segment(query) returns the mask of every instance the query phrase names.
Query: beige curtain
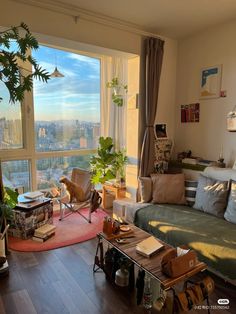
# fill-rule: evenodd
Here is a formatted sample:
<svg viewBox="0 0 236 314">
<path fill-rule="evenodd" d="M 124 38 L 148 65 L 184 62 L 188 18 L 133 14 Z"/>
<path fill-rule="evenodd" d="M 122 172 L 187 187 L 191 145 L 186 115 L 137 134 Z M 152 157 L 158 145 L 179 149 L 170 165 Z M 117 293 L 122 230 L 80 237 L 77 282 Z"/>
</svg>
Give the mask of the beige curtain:
<svg viewBox="0 0 236 314">
<path fill-rule="evenodd" d="M 111 81 L 114 77 L 118 77 L 119 81 L 125 85 L 127 84 L 128 70 L 128 60 L 124 58 L 114 57 L 105 57 L 102 59 L 101 74 L 102 83 L 101 104 L 101 136 L 107 137 L 108 136 L 112 137 L 115 144 L 115 149 L 118 150 L 126 147 L 126 128 L 127 106 L 127 97 L 125 94 L 123 101 L 123 106 L 119 107 L 113 104 L 111 96 L 112 96 L 112 91 L 110 88 L 106 88 L 106 83 Z"/>
<path fill-rule="evenodd" d="M 154 124 L 156 113 L 158 99 L 159 85 L 161 73 L 162 64 L 164 49 L 164 41 L 160 39 L 156 38 L 147 38 L 144 42 L 141 59 L 140 84 L 140 99 L 140 142 L 139 140 L 140 148 L 140 155 L 139 176 L 149 176 L 154 170 L 154 162 L 155 158 L 154 153 Z"/>
</svg>

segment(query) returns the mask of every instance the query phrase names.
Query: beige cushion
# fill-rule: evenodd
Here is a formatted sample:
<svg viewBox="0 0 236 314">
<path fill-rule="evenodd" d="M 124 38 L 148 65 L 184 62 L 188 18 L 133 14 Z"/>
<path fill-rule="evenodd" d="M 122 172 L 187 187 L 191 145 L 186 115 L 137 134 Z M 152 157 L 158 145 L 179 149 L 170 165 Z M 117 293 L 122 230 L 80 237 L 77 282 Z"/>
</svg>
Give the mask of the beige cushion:
<svg viewBox="0 0 236 314">
<path fill-rule="evenodd" d="M 153 186 L 153 191 L 152 195 L 153 199 L 152 202 L 155 203 L 159 203 L 180 204 L 186 204 L 185 193 L 185 185 L 184 181 L 185 179 L 184 174 L 180 173 L 182 174 L 153 174 L 151 175 Z"/>
<path fill-rule="evenodd" d="M 152 199 L 152 181 L 151 177 L 139 177 L 138 179 L 139 183 L 140 195 L 141 199 L 141 203 L 147 203 L 151 201 Z"/>
</svg>

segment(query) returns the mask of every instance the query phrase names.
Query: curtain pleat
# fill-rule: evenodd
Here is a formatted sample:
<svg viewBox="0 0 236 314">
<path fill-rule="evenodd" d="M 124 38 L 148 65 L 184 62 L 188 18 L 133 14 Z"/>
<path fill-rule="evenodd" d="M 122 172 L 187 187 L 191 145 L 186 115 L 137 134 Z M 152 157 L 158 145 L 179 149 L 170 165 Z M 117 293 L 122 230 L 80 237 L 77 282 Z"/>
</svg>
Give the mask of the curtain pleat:
<svg viewBox="0 0 236 314">
<path fill-rule="evenodd" d="M 113 78 L 118 77 L 119 81 L 124 85 L 127 85 L 128 71 L 128 63 L 127 59 L 123 58 L 115 57 L 104 57 L 102 63 L 102 73 L 101 73 L 103 85 L 102 87 L 101 102 L 101 136 L 107 137 L 108 136 L 112 137 L 115 144 L 115 149 L 118 150 L 126 147 L 126 130 L 127 108 L 127 99 L 126 94 L 123 100 L 123 106 L 119 107 L 112 102 L 112 89 L 105 87 L 107 82 L 110 82 Z"/>
<path fill-rule="evenodd" d="M 144 122 L 146 125 L 140 125 L 140 129 L 143 130 L 143 134 L 141 134 L 141 144 L 140 157 L 139 176 L 149 176 L 154 170 L 154 124 L 156 115 L 158 98 L 160 78 L 163 58 L 164 48 L 164 41 L 160 39 L 154 38 L 145 38 L 143 58 L 145 58 L 144 69 L 142 69 L 143 77 L 141 77 L 142 84 L 145 89 L 145 93 L 143 98 L 143 103 L 140 103 L 141 108 L 140 113 L 145 115 L 145 120 L 140 118 L 140 123 Z M 142 65 L 142 59 L 140 64 Z"/>
</svg>

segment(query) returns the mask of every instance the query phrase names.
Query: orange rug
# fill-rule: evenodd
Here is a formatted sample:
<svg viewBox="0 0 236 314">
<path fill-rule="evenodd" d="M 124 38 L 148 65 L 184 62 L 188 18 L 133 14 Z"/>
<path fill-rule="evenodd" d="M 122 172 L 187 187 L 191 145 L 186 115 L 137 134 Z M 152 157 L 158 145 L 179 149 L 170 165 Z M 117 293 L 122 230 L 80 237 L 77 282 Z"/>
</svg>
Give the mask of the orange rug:
<svg viewBox="0 0 236 314">
<path fill-rule="evenodd" d="M 55 236 L 42 243 L 30 239 L 24 240 L 13 237 L 9 237 L 9 249 L 17 251 L 27 252 L 31 252 L 44 251 L 66 246 L 85 241 L 93 238 L 102 230 L 103 220 L 107 214 L 102 210 L 98 208 L 97 212 L 92 213 L 91 223 L 89 223 L 77 213 L 72 214 L 61 221 L 59 221 L 59 212 L 55 212 L 53 219 L 53 223 L 56 227 L 56 231 Z M 87 210 L 84 211 L 87 213 Z M 83 209 L 81 212 L 83 213 Z"/>
</svg>

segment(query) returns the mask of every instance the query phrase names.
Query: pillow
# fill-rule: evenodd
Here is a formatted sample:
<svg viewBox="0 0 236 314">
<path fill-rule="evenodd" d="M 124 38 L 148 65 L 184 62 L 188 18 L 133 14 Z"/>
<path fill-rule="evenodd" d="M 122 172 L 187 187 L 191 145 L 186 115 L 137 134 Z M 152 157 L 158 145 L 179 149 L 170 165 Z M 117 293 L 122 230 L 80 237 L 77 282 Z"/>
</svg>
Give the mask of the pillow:
<svg viewBox="0 0 236 314">
<path fill-rule="evenodd" d="M 185 193 L 184 178 L 184 174 L 152 174 L 151 177 L 153 185 L 153 191 L 152 195 L 153 199 L 152 202 L 155 203 L 159 203 L 180 204 L 186 204 Z"/>
<path fill-rule="evenodd" d="M 236 181 L 231 180 L 231 187 L 230 194 L 227 207 L 225 212 L 224 214 L 224 218 L 228 221 L 236 224 Z"/>
<path fill-rule="evenodd" d="M 152 181 L 150 177 L 140 177 L 138 178 L 140 190 L 141 202 L 142 203 L 146 203 L 151 201 L 152 199 Z"/>
<path fill-rule="evenodd" d="M 206 177 L 200 174 L 199 177 L 195 203 L 193 207 L 195 209 L 197 209 L 213 215 L 219 217 L 223 218 L 227 203 L 228 191 L 228 185 L 229 187 L 228 181 L 221 181 Z"/>
<path fill-rule="evenodd" d="M 185 192 L 186 202 L 188 206 L 192 207 L 194 205 L 195 201 L 197 187 L 198 183 L 197 181 L 185 180 Z"/>
</svg>

